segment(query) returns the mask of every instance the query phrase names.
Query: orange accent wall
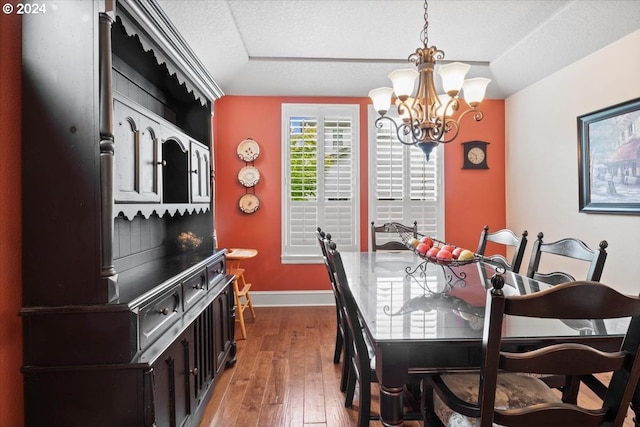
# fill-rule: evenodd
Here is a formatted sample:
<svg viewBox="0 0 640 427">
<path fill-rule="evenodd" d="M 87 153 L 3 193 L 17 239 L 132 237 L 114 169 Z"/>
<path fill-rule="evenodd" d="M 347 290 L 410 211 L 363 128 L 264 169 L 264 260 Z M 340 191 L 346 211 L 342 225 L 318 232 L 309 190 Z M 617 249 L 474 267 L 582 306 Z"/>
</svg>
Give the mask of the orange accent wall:
<svg viewBox="0 0 640 427">
<path fill-rule="evenodd" d="M 360 105 L 360 122 L 367 124 L 368 98 L 276 97 L 225 96 L 215 103 L 214 134 L 216 181 L 215 218 L 219 247 L 244 247 L 258 249 L 258 257 L 244 262 L 247 280 L 253 283 L 252 290 L 267 291 L 306 290 L 330 290 L 324 265 L 302 265 L 280 264 L 281 238 L 281 191 L 282 179 L 281 150 L 281 103 L 339 103 Z M 487 100 L 481 105 L 485 116 L 483 121 L 475 123 L 467 116 L 458 139 L 445 147 L 445 232 L 447 241 L 476 250 L 481 228 L 488 223 L 492 229 L 504 228 L 505 224 L 504 139 L 504 100 Z M 243 214 L 238 207 L 238 201 L 246 190 L 237 180 L 238 171 L 246 164 L 237 157 L 237 145 L 246 138 L 252 138 L 260 144 L 261 152 L 254 165 L 259 169 L 261 178 L 254 189 L 261 202 L 259 210 L 252 214 Z M 367 155 L 368 133 L 366 124 L 360 128 L 360 220 L 361 250 L 368 250 L 368 174 Z M 476 139 L 489 142 L 488 155 L 489 170 L 461 170 L 463 149 L 459 142 Z"/>
<path fill-rule="evenodd" d="M 446 240 L 459 246 L 463 246 L 476 251 L 482 229 L 486 224 L 494 231 L 505 227 L 506 221 L 505 186 L 505 113 L 503 100 L 486 100 L 481 105 L 481 109 L 484 114 L 484 120 L 475 123 L 470 116 L 465 116 L 459 135 L 455 141 L 445 146 L 445 175 L 444 179 L 445 201 L 445 232 Z M 478 140 L 488 142 L 487 155 L 488 170 L 462 170 L 464 149 L 460 142 Z"/>
<path fill-rule="evenodd" d="M 18 313 L 21 307 L 22 284 L 21 265 L 21 120 L 21 19 L 15 14 L 0 16 L 0 97 L 0 194 L 0 361 L 0 426 L 23 426 L 23 379 L 20 370 L 22 363 L 22 326 Z"/>
</svg>

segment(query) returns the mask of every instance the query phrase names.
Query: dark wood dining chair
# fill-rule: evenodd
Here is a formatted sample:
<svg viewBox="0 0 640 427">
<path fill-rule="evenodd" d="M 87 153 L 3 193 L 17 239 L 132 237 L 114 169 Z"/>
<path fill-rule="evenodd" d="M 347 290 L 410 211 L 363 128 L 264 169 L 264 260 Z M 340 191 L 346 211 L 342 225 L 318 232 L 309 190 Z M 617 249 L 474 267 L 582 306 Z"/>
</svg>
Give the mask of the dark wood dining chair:
<svg viewBox="0 0 640 427">
<path fill-rule="evenodd" d="M 408 226 L 395 222 L 389 222 L 376 226 L 372 220 L 371 225 L 371 251 L 384 250 L 410 250 L 401 239 L 400 233 L 409 233 L 415 238 L 417 238 L 417 221 L 414 221 L 413 226 Z M 383 243 L 378 243 L 377 234 L 383 234 L 385 238 Z"/>
<path fill-rule="evenodd" d="M 346 392 L 348 365 L 344 362 L 347 358 L 343 354 L 345 338 L 345 332 L 346 326 L 344 316 L 344 309 L 336 287 L 335 270 L 333 263 L 330 264 L 327 255 L 327 246 L 331 239 L 331 234 L 326 234 L 319 226 L 316 231 L 316 236 L 323 255 L 323 259 L 332 289 L 336 306 L 336 336 L 333 361 L 335 365 L 339 363 L 342 354 L 343 362 L 340 386 L 341 391 Z"/>
<path fill-rule="evenodd" d="M 479 372 L 459 374 L 455 373 L 425 376 L 423 383 L 423 403 L 425 410 L 425 426 L 459 425 L 454 421 L 462 422 L 461 417 L 479 419 L 479 427 L 491 427 L 494 423 L 501 426 L 538 427 L 542 425 L 570 427 L 622 426 L 640 376 L 639 346 L 640 342 L 640 297 L 624 295 L 602 283 L 589 281 L 567 282 L 526 296 L 510 295 L 501 276 L 497 275 L 491 279 L 492 287 L 487 294 L 486 320 L 483 335 L 483 361 Z M 505 316 L 521 316 L 527 318 L 570 319 L 614 319 L 632 317 L 620 348 L 612 351 L 602 351 L 584 343 L 577 343 L 569 337 L 566 342 L 556 343 L 541 342 L 541 346 L 534 351 L 516 352 L 506 351 L 502 342 L 502 333 Z M 578 377 L 602 399 L 600 407 L 586 409 L 574 403 L 565 402 L 534 374 L 551 374 Z M 607 372 L 612 374 L 609 385 L 604 385 L 595 375 Z"/>
<path fill-rule="evenodd" d="M 543 242 L 544 233 L 539 232 L 537 238 L 533 245 L 531 256 L 527 271 L 527 276 L 536 280 L 552 284 L 557 284 L 569 281 L 576 281 L 575 277 L 568 273 L 557 271 L 546 273 L 539 272 L 539 267 L 542 255 L 547 254 L 566 257 L 578 260 L 585 261 L 589 263 L 588 271 L 584 280 L 591 281 L 600 281 L 607 256 L 606 248 L 608 247 L 608 241 L 602 240 L 599 244 L 598 249 L 591 249 L 582 241 L 576 238 L 565 238 L 552 242 L 547 243 Z"/>
<path fill-rule="evenodd" d="M 317 227 L 316 234 L 317 240 L 322 252 L 324 262 L 336 301 L 336 317 L 337 315 L 336 339 L 333 360 L 335 364 L 339 364 L 342 351 L 344 339 L 342 329 L 342 325 L 337 295 L 335 287 L 335 277 L 327 261 L 325 242 L 326 236 L 321 227 Z"/>
<path fill-rule="evenodd" d="M 600 281 L 607 256 L 606 250 L 608 243 L 604 240 L 600 242 L 598 249 L 591 249 L 582 241 L 576 238 L 565 238 L 552 242 L 547 243 L 543 242 L 544 233 L 539 232 L 533 244 L 531 256 L 527 271 L 527 276 L 539 281 L 555 285 L 577 280 L 574 276 L 564 271 L 541 272 L 539 268 L 542 256 L 555 256 L 564 257 L 579 261 L 588 263 L 587 273 L 583 279 L 587 281 Z M 546 383 L 559 389 L 563 394 L 563 400 L 567 402 L 575 402 L 579 391 L 579 380 L 574 377 L 565 377 L 550 375 L 541 376 Z M 582 334 L 590 334 L 594 332 L 606 333 L 604 321 L 597 319 L 564 319 L 563 323 Z"/>
<path fill-rule="evenodd" d="M 348 375 L 345 402 L 345 407 L 352 407 L 356 384 L 359 388 L 358 420 L 357 427 L 365 427 L 369 425 L 370 420 L 379 420 L 379 416 L 371 413 L 371 382 L 378 382 L 372 364 L 373 355 L 371 351 L 371 346 L 367 344 L 366 337 L 358 313 L 356 302 L 349 288 L 345 271 L 340 254 L 337 249 L 335 243 L 327 241 L 327 259 L 335 268 L 336 284 L 344 311 L 345 322 L 348 329 L 345 343 L 346 349 L 343 363 L 348 364 Z"/>
<path fill-rule="evenodd" d="M 355 394 L 356 385 L 359 389 L 358 418 L 357 427 L 368 427 L 370 421 L 380 419 L 379 415 L 371 412 L 371 384 L 378 382 L 375 367 L 375 356 L 373 348 L 364 330 L 355 299 L 350 289 L 341 256 L 334 242 L 325 239 L 328 263 L 335 272 L 336 286 L 341 303 L 344 310 L 343 314 L 346 326 L 345 333 L 345 346 L 343 363 L 348 366 L 348 375 L 345 402 L 346 407 L 352 407 Z M 410 420 L 422 419 L 421 413 L 407 413 L 404 418 Z"/>
<path fill-rule="evenodd" d="M 489 233 L 489 226 L 485 225 L 481 233 L 479 244 L 476 253 L 484 256 L 495 263 L 500 263 L 507 271 L 519 272 L 522 263 L 527 242 L 528 231 L 524 230 L 519 238 L 511 229 L 503 229 Z M 493 243 L 509 247 L 513 247 L 514 253 L 510 261 L 504 256 L 500 254 L 484 255 L 487 248 L 487 243 Z"/>
</svg>

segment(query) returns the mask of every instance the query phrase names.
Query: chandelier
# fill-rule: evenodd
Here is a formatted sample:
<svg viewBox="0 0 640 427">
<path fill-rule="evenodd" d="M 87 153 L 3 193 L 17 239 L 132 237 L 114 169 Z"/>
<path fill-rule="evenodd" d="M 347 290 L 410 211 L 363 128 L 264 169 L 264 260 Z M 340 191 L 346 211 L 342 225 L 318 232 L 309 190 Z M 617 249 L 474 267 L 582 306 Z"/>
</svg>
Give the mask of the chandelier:
<svg viewBox="0 0 640 427">
<path fill-rule="evenodd" d="M 419 37 L 424 46 L 419 48 L 407 58 L 409 62 L 415 63 L 417 69 L 404 69 L 396 70 L 389 74 L 394 89 L 386 87 L 370 90 L 369 95 L 379 116 L 375 123 L 377 128 L 383 128 L 383 120 L 387 120 L 395 131 L 400 142 L 406 145 L 415 145 L 423 151 L 428 161 L 432 149 L 440 143 L 452 142 L 458 135 L 461 119 L 472 112 L 475 122 L 483 119 L 483 113 L 477 108 L 484 98 L 486 89 L 491 79 L 481 77 L 464 80 L 470 66 L 459 62 L 455 62 L 439 66 L 438 73 L 442 80 L 442 84 L 445 94 L 436 94 L 433 72 L 437 60 L 444 60 L 444 51 L 438 49 L 434 46 L 428 47 L 428 5 L 426 0 L 424 6 L 424 26 Z M 397 110 L 401 119 L 400 123 L 385 115 L 389 109 L 393 93 L 395 93 Z M 460 100 L 458 96 L 461 90 L 468 108 L 454 118 L 453 116 L 460 108 Z M 416 93 L 412 95 L 416 78 L 419 79 Z"/>
</svg>

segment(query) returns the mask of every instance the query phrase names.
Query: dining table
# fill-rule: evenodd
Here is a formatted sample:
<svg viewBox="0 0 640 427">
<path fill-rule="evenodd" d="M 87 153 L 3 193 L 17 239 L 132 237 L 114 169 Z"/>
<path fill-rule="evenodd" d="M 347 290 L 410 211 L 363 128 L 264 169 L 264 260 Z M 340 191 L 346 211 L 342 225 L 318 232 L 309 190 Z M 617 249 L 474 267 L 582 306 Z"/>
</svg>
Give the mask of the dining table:
<svg viewBox="0 0 640 427">
<path fill-rule="evenodd" d="M 467 263 L 438 263 L 429 261 L 409 250 L 387 252 L 341 252 L 349 287 L 353 293 L 365 332 L 375 352 L 375 368 L 380 390 L 380 420 L 383 426 L 399 426 L 403 424 L 403 390 L 412 377 L 423 374 L 475 370 L 480 368 L 486 297 L 493 274 L 501 274 L 505 282 L 504 291 L 506 295 L 523 295 L 539 291 L 551 285 L 505 270 L 485 259 L 477 259 Z M 503 334 L 504 349 L 508 351 L 526 351 L 551 342 L 585 342 L 607 351 L 619 349 L 630 319 L 620 319 L 602 322 L 583 321 L 579 323 L 549 319 L 527 319 L 507 317 Z M 632 409 L 638 409 L 634 402 Z"/>
</svg>

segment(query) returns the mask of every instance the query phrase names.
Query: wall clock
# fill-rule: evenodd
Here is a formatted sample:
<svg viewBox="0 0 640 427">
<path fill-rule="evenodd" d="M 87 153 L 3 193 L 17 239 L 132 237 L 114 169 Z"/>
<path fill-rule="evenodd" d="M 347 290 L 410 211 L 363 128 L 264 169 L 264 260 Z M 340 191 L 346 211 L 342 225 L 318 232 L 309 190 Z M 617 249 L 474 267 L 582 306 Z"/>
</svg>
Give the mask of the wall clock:
<svg viewBox="0 0 640 427">
<path fill-rule="evenodd" d="M 463 169 L 489 169 L 487 162 L 487 150 L 488 142 L 478 141 L 471 141 L 463 143 L 464 150 Z"/>
</svg>

